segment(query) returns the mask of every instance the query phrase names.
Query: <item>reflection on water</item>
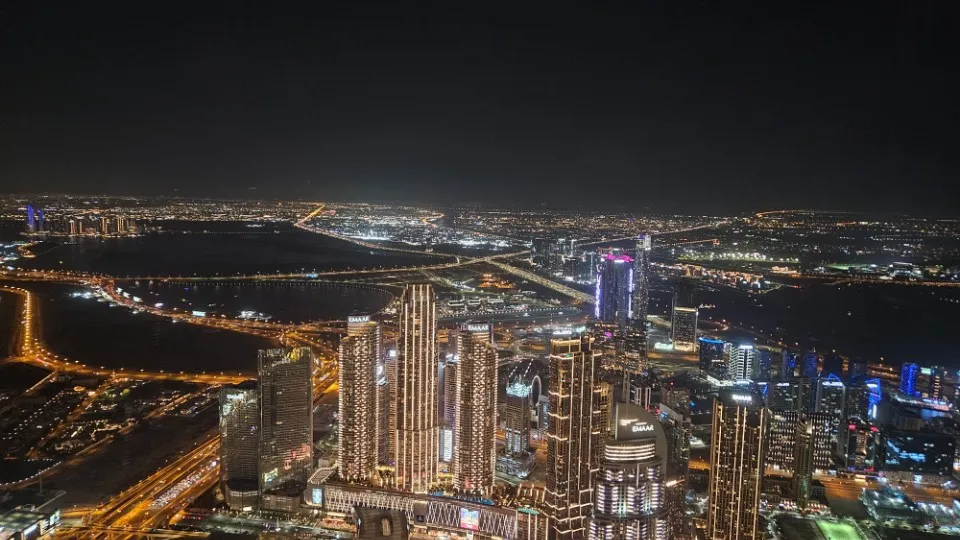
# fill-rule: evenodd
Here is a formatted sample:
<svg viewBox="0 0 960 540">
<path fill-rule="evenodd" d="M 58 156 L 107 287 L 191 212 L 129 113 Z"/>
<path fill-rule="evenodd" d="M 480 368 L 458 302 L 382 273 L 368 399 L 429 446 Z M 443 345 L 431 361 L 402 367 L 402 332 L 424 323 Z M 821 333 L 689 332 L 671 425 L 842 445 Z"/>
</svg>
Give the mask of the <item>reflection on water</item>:
<svg viewBox="0 0 960 540">
<path fill-rule="evenodd" d="M 222 314 L 236 318 L 241 311 L 250 311 L 269 315 L 274 322 L 300 322 L 316 320 L 342 320 L 352 313 L 375 313 L 391 300 L 392 294 L 380 288 L 355 284 L 336 284 L 324 282 L 235 282 L 212 283 L 167 282 L 141 282 L 122 285 L 124 290 L 142 298 L 148 305 L 163 304 L 164 309 L 178 308 L 182 311 L 204 311 L 209 315 Z"/>
<path fill-rule="evenodd" d="M 93 299 L 71 298 L 69 293 L 80 290 L 75 287 L 46 284 L 29 284 L 28 287 L 37 293 L 40 299 L 41 333 L 49 349 L 56 353 L 88 365 L 115 368 L 178 371 L 232 371 L 251 373 L 256 369 L 257 350 L 275 345 L 263 338 L 172 321 L 144 313 L 134 315 L 131 310 L 120 307 L 111 308 L 108 303 L 98 303 Z"/>
<path fill-rule="evenodd" d="M 252 232 L 241 224 L 234 224 L 233 229 L 212 233 L 157 233 L 131 238 L 94 238 L 76 239 L 63 244 L 51 244 L 39 247 L 36 258 L 19 262 L 20 266 L 34 268 L 76 270 L 120 276 L 161 275 L 165 276 L 224 275 L 282 272 L 286 273 L 365 268 L 396 267 L 427 264 L 438 261 L 438 257 L 409 255 L 367 250 L 346 242 L 296 229 L 288 224 L 271 224 L 279 233 Z"/>
</svg>

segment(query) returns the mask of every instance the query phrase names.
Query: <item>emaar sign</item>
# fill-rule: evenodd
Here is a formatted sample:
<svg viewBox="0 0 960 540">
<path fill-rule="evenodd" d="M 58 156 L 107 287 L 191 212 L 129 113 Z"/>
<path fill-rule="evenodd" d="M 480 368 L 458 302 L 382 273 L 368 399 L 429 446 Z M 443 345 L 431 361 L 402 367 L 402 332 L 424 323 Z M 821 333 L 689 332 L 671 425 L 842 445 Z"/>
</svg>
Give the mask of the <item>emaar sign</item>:
<svg viewBox="0 0 960 540">
<path fill-rule="evenodd" d="M 644 432 L 653 432 L 655 428 L 652 424 L 646 423 L 642 423 L 638 424 L 631 425 L 631 430 L 633 433 Z"/>
</svg>

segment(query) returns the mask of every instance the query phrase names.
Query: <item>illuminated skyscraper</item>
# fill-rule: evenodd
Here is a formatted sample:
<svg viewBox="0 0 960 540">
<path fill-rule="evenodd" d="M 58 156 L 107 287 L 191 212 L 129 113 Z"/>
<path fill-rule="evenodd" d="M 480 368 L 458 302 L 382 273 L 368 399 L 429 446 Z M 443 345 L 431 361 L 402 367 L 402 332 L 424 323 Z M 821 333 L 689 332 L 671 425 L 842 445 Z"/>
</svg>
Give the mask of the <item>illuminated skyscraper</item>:
<svg viewBox="0 0 960 540">
<path fill-rule="evenodd" d="M 594 479 L 596 472 L 595 460 L 603 427 L 600 400 L 601 395 L 599 356 L 592 348 L 593 338 L 586 336 L 572 339 L 556 339 L 551 341 L 549 380 L 549 415 L 547 432 L 548 454 L 546 474 L 546 489 L 543 508 L 549 519 L 549 538 L 565 540 L 582 537 L 585 533 L 586 519 L 591 515 Z"/>
<path fill-rule="evenodd" d="M 378 416 L 377 411 L 378 368 L 381 355 L 381 335 L 380 326 L 365 316 L 351 316 L 349 320 L 348 335 L 341 340 L 339 350 L 339 407 L 338 460 L 340 477 L 346 482 L 367 483 L 374 479 L 379 456 Z"/>
<path fill-rule="evenodd" d="M 664 509 L 667 442 L 661 425 L 657 418 L 639 406 L 626 403 L 618 403 L 614 405 L 610 427 L 611 436 L 605 439 L 598 457 L 599 469 L 597 473 L 592 517 L 589 521 L 588 538 L 592 540 L 613 539 L 659 540 L 667 538 L 667 523 Z"/>
<path fill-rule="evenodd" d="M 699 346 L 699 367 L 701 371 L 710 373 L 714 375 L 725 375 L 727 370 L 727 360 L 724 351 L 725 341 L 704 337 L 698 338 Z"/>
<path fill-rule="evenodd" d="M 261 438 L 260 443 L 260 492 L 283 486 L 305 485 L 313 468 L 312 450 L 313 444 L 313 391 L 312 378 L 313 356 L 308 347 L 260 350 L 258 364 Z"/>
<path fill-rule="evenodd" d="M 746 390 L 723 388 L 714 402 L 710 456 L 710 472 L 708 492 L 707 525 L 707 537 L 711 540 L 759 540 L 764 535 L 758 524 L 759 506 L 767 445 L 766 441 L 768 414 L 759 395 Z"/>
<path fill-rule="evenodd" d="M 648 311 L 649 303 L 650 259 L 652 247 L 652 237 L 648 234 L 642 234 L 637 237 L 634 262 L 633 279 L 633 318 L 636 323 L 635 326 L 644 327 Z"/>
<path fill-rule="evenodd" d="M 814 472 L 826 473 L 832 466 L 832 418 L 829 414 L 820 412 L 813 412 L 805 415 L 803 421 L 811 425 L 812 460 Z"/>
<path fill-rule="evenodd" d="M 671 333 L 674 349 L 682 351 L 694 351 L 697 344 L 698 307 L 685 307 L 675 302 L 673 308 Z"/>
<path fill-rule="evenodd" d="M 845 385 L 834 376 L 830 379 L 821 379 L 817 381 L 815 404 L 815 411 L 819 413 L 824 413 L 830 417 L 830 428 L 833 435 L 837 435 L 840 424 L 845 418 Z"/>
<path fill-rule="evenodd" d="M 385 394 L 386 400 L 385 406 L 382 400 L 378 410 L 381 417 L 381 424 L 387 426 L 387 433 L 386 442 L 382 444 L 384 454 L 381 458 L 381 466 L 394 466 L 396 457 L 397 427 L 397 397 L 398 375 L 398 355 L 395 342 L 394 347 L 387 351 L 383 359 L 385 387 L 381 387 L 381 395 Z"/>
<path fill-rule="evenodd" d="M 617 325 L 621 328 L 625 328 L 632 317 L 632 311 L 631 307 L 633 288 L 633 259 L 625 255 L 619 255 L 612 251 L 602 257 L 596 287 L 596 316 L 600 321 Z"/>
<path fill-rule="evenodd" d="M 497 353 L 489 338 L 490 328 L 488 324 L 467 324 L 466 328 L 456 333 L 456 350 L 459 359 L 457 393 L 457 415 L 454 450 L 454 487 L 459 493 L 489 495 L 492 489 L 496 463 L 497 375 Z"/>
<path fill-rule="evenodd" d="M 814 351 L 807 351 L 800 360 L 799 376 L 811 379 L 812 380 L 818 378 L 819 368 L 819 355 Z"/>
<path fill-rule="evenodd" d="M 782 382 L 771 384 L 768 391 L 767 402 L 768 406 L 771 410 L 778 411 L 806 411 L 808 407 L 809 398 L 807 398 L 805 403 L 802 394 L 802 383 L 809 385 L 809 381 L 802 379 L 796 379 L 786 382 Z"/>
<path fill-rule="evenodd" d="M 766 458 L 766 466 L 772 469 L 793 473 L 796 456 L 795 450 L 798 428 L 803 422 L 803 413 L 796 410 L 772 410 L 768 424 L 768 433 L 769 449 Z"/>
<path fill-rule="evenodd" d="M 510 383 L 506 386 L 505 419 L 505 452 L 511 455 L 524 456 L 529 454 L 530 444 L 530 400 L 531 386 L 518 380 Z"/>
<path fill-rule="evenodd" d="M 919 366 L 915 363 L 906 362 L 902 365 L 901 372 L 900 386 L 899 388 L 900 392 L 908 396 L 918 396 L 919 392 L 917 386 L 917 381 L 920 371 Z"/>
<path fill-rule="evenodd" d="M 448 354 L 448 358 L 442 363 L 442 386 L 443 408 L 441 412 L 442 418 L 440 446 L 440 460 L 446 462 L 452 462 L 455 445 L 455 439 L 458 403 L 457 394 L 458 390 L 459 358 L 456 354 Z"/>
<path fill-rule="evenodd" d="M 396 409 L 395 480 L 397 489 L 420 493 L 426 492 L 437 479 L 439 439 L 436 318 L 435 295 L 431 284 L 411 284 L 406 287 L 401 300 L 401 305 L 397 367 Z"/>
<path fill-rule="evenodd" d="M 728 372 L 730 379 L 735 380 L 754 379 L 758 370 L 759 362 L 759 355 L 757 350 L 751 345 L 745 344 L 729 349 L 730 353 Z"/>
<path fill-rule="evenodd" d="M 390 443 L 392 439 L 390 410 L 392 405 L 391 397 L 391 385 L 385 368 L 382 364 L 378 372 L 377 389 L 377 412 L 378 434 L 378 466 L 388 466 L 391 460 Z"/>
<path fill-rule="evenodd" d="M 221 488 L 228 506 L 234 510 L 252 509 L 257 506 L 258 492 L 259 443 L 259 431 L 260 413 L 256 383 L 246 383 L 231 387 L 222 387 L 219 391 L 220 476 Z"/>
<path fill-rule="evenodd" d="M 36 218 L 34 209 L 32 205 L 28 204 L 26 207 L 26 225 L 28 233 L 32 233 L 36 231 Z"/>
<path fill-rule="evenodd" d="M 784 349 L 782 354 L 780 380 L 787 380 L 796 376 L 797 358 L 796 354 L 794 352 Z"/>
<path fill-rule="evenodd" d="M 853 418 L 842 424 L 838 440 L 836 453 L 840 460 L 840 469 L 853 472 L 864 473 L 874 472 L 878 459 L 877 453 L 880 446 L 880 435 L 878 427 L 857 418 Z"/>
<path fill-rule="evenodd" d="M 805 509 L 811 496 L 813 467 L 813 422 L 803 422 L 797 425 L 796 430 L 794 451 L 795 451 L 793 478 L 793 485 L 794 497 L 800 509 Z"/>
</svg>

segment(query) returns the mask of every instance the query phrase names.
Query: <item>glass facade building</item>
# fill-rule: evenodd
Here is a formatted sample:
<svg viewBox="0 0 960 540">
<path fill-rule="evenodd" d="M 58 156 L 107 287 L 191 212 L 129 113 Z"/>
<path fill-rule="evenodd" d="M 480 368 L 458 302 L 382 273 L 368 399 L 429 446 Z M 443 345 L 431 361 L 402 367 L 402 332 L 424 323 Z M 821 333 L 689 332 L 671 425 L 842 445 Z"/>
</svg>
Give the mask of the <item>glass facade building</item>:
<svg viewBox="0 0 960 540">
<path fill-rule="evenodd" d="M 304 486 L 313 469 L 313 388 L 312 380 L 313 354 L 308 347 L 260 350 L 258 363 L 260 414 L 260 493 L 282 486 Z"/>
</svg>

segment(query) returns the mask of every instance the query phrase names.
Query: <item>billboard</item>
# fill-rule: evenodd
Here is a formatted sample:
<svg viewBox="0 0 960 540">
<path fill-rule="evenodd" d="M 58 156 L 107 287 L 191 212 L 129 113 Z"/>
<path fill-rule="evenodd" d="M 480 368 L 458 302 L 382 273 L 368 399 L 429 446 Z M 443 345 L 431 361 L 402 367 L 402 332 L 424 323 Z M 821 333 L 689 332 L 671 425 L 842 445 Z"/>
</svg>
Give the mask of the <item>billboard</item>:
<svg viewBox="0 0 960 540">
<path fill-rule="evenodd" d="M 473 510 L 465 508 L 460 508 L 459 528 L 472 531 L 479 531 L 479 510 Z"/>
</svg>

